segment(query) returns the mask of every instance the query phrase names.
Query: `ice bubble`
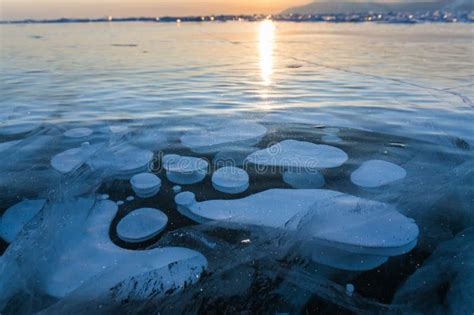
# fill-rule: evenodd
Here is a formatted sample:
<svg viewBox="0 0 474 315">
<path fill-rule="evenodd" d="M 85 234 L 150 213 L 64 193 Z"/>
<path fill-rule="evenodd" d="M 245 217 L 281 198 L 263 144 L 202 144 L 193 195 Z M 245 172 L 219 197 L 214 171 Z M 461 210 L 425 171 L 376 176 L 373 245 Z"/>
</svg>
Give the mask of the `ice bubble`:
<svg viewBox="0 0 474 315">
<path fill-rule="evenodd" d="M 309 215 L 311 219 L 304 220 L 300 226 L 301 230 L 307 229 L 320 244 L 331 246 L 351 252 L 384 256 L 394 256 L 403 254 L 408 252 L 416 246 L 419 230 L 413 219 L 407 218 L 394 207 L 384 203 L 368 200 L 344 194 L 329 200 L 318 199 L 310 208 Z"/>
<path fill-rule="evenodd" d="M 64 132 L 64 136 L 68 137 L 69 138 L 82 138 L 90 136 L 93 132 L 93 130 L 89 128 L 74 128 Z"/>
<path fill-rule="evenodd" d="M 110 126 L 103 127 L 99 130 L 104 133 L 121 134 L 125 134 L 129 132 L 129 127 L 125 125 L 108 125 Z"/>
<path fill-rule="evenodd" d="M 295 188 L 319 188 L 323 186 L 325 182 L 323 177 L 318 170 L 324 168 L 332 168 L 340 166 L 347 161 L 348 157 L 346 153 L 338 148 L 326 145 L 319 145 L 312 143 L 293 140 L 285 140 L 266 149 L 258 151 L 248 156 L 247 161 L 254 164 L 264 166 L 281 167 L 286 168 L 283 178 L 285 182 Z"/>
<path fill-rule="evenodd" d="M 95 155 L 88 163 L 93 170 L 97 170 L 108 171 L 115 175 L 126 178 L 134 174 L 149 170 L 153 157 L 153 152 L 146 150 L 127 144 L 116 147 L 103 150 L 98 154 Z"/>
<path fill-rule="evenodd" d="M 181 193 L 182 187 L 178 185 L 175 186 L 174 185 L 172 189 L 175 194 L 179 193 L 180 191 Z"/>
<path fill-rule="evenodd" d="M 355 290 L 355 289 L 354 285 L 349 283 L 349 284 L 346 285 L 346 293 L 348 296 L 352 296 Z"/>
<path fill-rule="evenodd" d="M 46 203 L 46 199 L 38 199 L 36 200 L 25 200 L 7 209 L 3 215 L 0 220 L 0 236 L 6 241 L 10 243 L 15 239 L 18 234 L 29 221 L 34 217 L 43 209 Z"/>
<path fill-rule="evenodd" d="M 159 192 L 161 185 L 161 181 L 155 174 L 149 173 L 142 173 L 135 175 L 131 178 L 130 182 L 133 190 L 139 197 L 143 198 L 147 198 L 151 197 L 155 195 Z"/>
<path fill-rule="evenodd" d="M 398 180 L 402 179 L 406 177 L 406 171 L 399 166 L 385 161 L 379 160 L 371 160 L 365 162 L 355 171 L 351 174 L 351 180 L 354 184 L 362 187 L 371 188 L 377 187 L 389 184 Z"/>
<path fill-rule="evenodd" d="M 117 207 L 118 206 L 120 206 L 124 205 L 124 201 L 120 200 L 116 202 Z"/>
<path fill-rule="evenodd" d="M 192 192 L 184 192 L 180 193 L 175 197 L 175 201 L 177 205 L 182 206 L 193 206 L 196 201 L 195 196 Z"/>
<path fill-rule="evenodd" d="M 203 270 L 207 268 L 207 262 L 204 256 L 197 252 L 186 248 L 157 248 L 140 251 L 134 251 L 121 248 L 115 245 L 109 238 L 109 231 L 110 225 L 118 210 L 116 205 L 108 200 L 95 202 L 81 199 L 77 201 L 68 201 L 67 205 L 57 204 L 58 208 L 70 208 L 79 211 L 87 210 L 87 222 L 74 225 L 74 229 L 69 230 L 67 235 L 60 237 L 51 245 L 55 247 L 53 254 L 41 268 L 41 282 L 47 294 L 59 298 L 64 297 L 72 293 L 71 298 L 76 299 L 73 292 L 83 286 L 87 287 L 78 295 L 86 300 L 94 299 L 100 294 L 111 293 L 116 301 L 136 300 L 165 295 L 168 290 L 182 290 L 187 284 L 196 282 Z M 92 204 L 92 209 L 86 209 Z"/>
<path fill-rule="evenodd" d="M 183 215 L 197 222 L 205 222 L 208 221 L 197 214 L 195 214 L 191 209 L 195 206 L 196 202 L 196 201 L 194 193 L 190 192 L 181 192 L 175 196 L 175 202 L 177 206 L 178 211 Z"/>
<path fill-rule="evenodd" d="M 119 150 L 115 153 L 116 158 L 115 162 L 116 162 L 119 170 L 124 173 L 128 173 L 148 167 L 151 162 L 153 158 L 153 152 L 148 150 L 144 150 L 130 146 L 131 147 L 126 147 Z"/>
<path fill-rule="evenodd" d="M 135 199 L 135 197 L 131 196 L 129 196 L 125 199 L 129 202 L 136 200 Z"/>
<path fill-rule="evenodd" d="M 402 148 L 406 148 L 407 146 L 406 144 L 397 142 L 389 142 L 391 143 L 386 144 L 386 146 L 393 147 Z"/>
<path fill-rule="evenodd" d="M 105 200 L 109 199 L 111 197 L 107 194 L 104 194 L 100 196 L 100 199 Z"/>
<path fill-rule="evenodd" d="M 336 134 L 340 132 L 340 129 L 338 128 L 332 127 L 328 127 L 330 128 L 325 128 L 324 131 L 329 134 Z"/>
<path fill-rule="evenodd" d="M 163 167 L 166 171 L 168 180 L 174 183 L 183 185 L 184 184 L 192 184 L 197 183 L 203 180 L 207 173 L 207 169 L 209 165 L 207 161 L 203 159 L 199 158 L 171 154 L 163 156 Z"/>
<path fill-rule="evenodd" d="M 229 166 L 231 167 L 223 167 L 219 169 L 213 174 L 212 179 L 212 183 L 214 188 L 219 191 L 230 194 L 237 194 L 242 192 L 246 190 L 249 186 L 249 177 L 246 171 L 242 169 Z"/>
<path fill-rule="evenodd" d="M 253 122 L 243 121 L 233 121 L 217 127 L 208 127 L 204 130 L 190 131 L 184 134 L 181 138 L 181 143 L 195 152 L 200 153 L 211 153 L 221 151 L 226 145 L 233 144 L 238 144 L 251 146 L 260 142 L 261 138 L 266 134 L 267 130 L 264 126 Z"/>
<path fill-rule="evenodd" d="M 319 145 L 312 143 L 293 140 L 285 140 L 266 149 L 255 152 L 247 157 L 247 161 L 257 165 L 270 166 L 278 166 L 287 167 L 293 169 L 304 169 L 309 170 L 338 167 L 347 161 L 348 157 L 345 152 L 338 148 L 326 145 Z"/>
<path fill-rule="evenodd" d="M 338 142 L 342 142 L 343 140 L 339 137 L 337 135 L 331 134 L 329 134 L 322 137 L 322 141 L 331 143 L 332 142 L 336 143 Z"/>
<path fill-rule="evenodd" d="M 51 160 L 51 166 L 56 170 L 64 174 L 66 174 L 76 170 L 80 167 L 97 152 L 101 145 L 90 145 L 89 143 L 85 143 L 80 146 L 82 147 L 67 150 L 54 156 Z"/>
<path fill-rule="evenodd" d="M 122 219 L 117 226 L 117 233 L 120 238 L 121 239 L 128 242 L 141 242 L 146 241 L 154 237 L 164 230 L 168 222 L 168 218 L 164 213 L 157 209 L 149 208 L 142 208 L 133 211 Z"/>
<path fill-rule="evenodd" d="M 348 255 L 354 254 L 367 260 L 373 262 L 383 263 L 387 256 L 394 256 L 403 254 L 411 250 L 416 245 L 419 231 L 417 225 L 410 219 L 402 215 L 392 206 L 379 202 L 371 201 L 329 190 L 307 189 L 272 189 L 240 199 L 232 200 L 213 200 L 201 202 L 197 202 L 193 194 L 189 192 L 182 193 L 176 196 L 175 200 L 181 213 L 198 222 L 217 221 L 223 220 L 246 225 L 252 225 L 289 230 L 298 234 L 304 241 L 309 242 L 314 246 L 314 252 L 322 247 L 333 248 Z M 320 260 L 331 262 L 332 257 L 324 257 Z M 342 255 L 337 252 L 337 260 Z M 356 265 L 354 269 L 365 267 Z"/>
<path fill-rule="evenodd" d="M 319 198 L 327 199 L 331 196 L 337 196 L 343 193 L 321 190 L 306 190 L 272 189 L 240 199 L 228 200 L 212 200 L 201 202 L 196 202 L 194 194 L 190 192 L 183 192 L 176 196 L 175 200 L 178 205 L 178 210 L 189 210 L 199 219 L 197 221 L 201 223 L 218 220 L 229 220 L 234 222 L 279 228 L 284 226 L 288 222 L 295 216 L 300 213 L 309 211 L 310 206 L 316 202 Z M 179 206 L 189 207 L 187 209 Z"/>
</svg>

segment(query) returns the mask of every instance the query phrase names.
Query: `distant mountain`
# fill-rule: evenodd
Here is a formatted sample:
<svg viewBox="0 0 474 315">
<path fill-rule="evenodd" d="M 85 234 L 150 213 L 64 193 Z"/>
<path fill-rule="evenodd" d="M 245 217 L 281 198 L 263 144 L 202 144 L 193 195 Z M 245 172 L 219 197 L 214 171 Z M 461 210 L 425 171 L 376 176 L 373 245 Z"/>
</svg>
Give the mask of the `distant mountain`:
<svg viewBox="0 0 474 315">
<path fill-rule="evenodd" d="M 433 11 L 445 9 L 460 11 L 474 11 L 474 0 L 442 0 L 444 1 L 430 2 L 393 2 L 389 3 L 385 2 L 344 2 L 340 1 L 328 2 L 315 2 L 302 6 L 291 8 L 281 13 L 284 14 L 297 13 L 302 14 L 340 14 L 361 13 L 374 12 L 378 13 L 397 12 L 418 12 Z"/>
</svg>

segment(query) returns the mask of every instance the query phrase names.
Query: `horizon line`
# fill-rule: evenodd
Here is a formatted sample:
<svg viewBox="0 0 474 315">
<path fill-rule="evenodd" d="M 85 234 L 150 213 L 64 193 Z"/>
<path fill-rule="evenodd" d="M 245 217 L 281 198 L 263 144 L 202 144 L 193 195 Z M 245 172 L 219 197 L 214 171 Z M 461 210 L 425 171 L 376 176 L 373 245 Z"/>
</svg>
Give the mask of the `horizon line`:
<svg viewBox="0 0 474 315">
<path fill-rule="evenodd" d="M 358 22 L 353 20 L 335 20 L 320 20 L 316 18 L 328 16 L 343 17 L 360 16 L 364 17 L 377 16 L 385 16 L 419 14 L 433 14 L 437 12 L 466 15 L 473 14 L 470 12 L 452 12 L 448 10 L 441 10 L 431 11 L 406 12 L 391 12 L 387 13 L 371 12 L 333 13 L 322 13 L 306 14 L 294 13 L 266 14 L 262 13 L 246 14 L 223 14 L 201 15 L 195 15 L 175 16 L 169 15 L 153 17 L 151 16 L 141 16 L 119 17 L 108 16 L 76 18 L 61 17 L 49 19 L 41 19 L 31 18 L 8 20 L 4 20 L 0 19 L 0 24 L 34 24 L 75 23 L 126 22 L 150 22 L 159 23 L 206 22 L 248 21 L 249 22 L 269 19 L 277 21 L 300 22 L 322 21 L 329 22 Z M 455 21 L 458 22 L 474 22 L 471 18 L 463 21 Z M 377 22 L 377 20 L 370 19 L 365 22 Z M 448 22 L 443 20 L 429 21 L 434 22 Z"/>
</svg>

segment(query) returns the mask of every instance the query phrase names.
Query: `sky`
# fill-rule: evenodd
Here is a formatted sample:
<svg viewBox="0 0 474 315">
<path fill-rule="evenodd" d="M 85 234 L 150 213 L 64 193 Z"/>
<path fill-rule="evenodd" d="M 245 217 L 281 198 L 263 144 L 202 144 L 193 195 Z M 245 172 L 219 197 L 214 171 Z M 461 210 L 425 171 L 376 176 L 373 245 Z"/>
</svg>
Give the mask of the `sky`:
<svg viewBox="0 0 474 315">
<path fill-rule="evenodd" d="M 91 17 L 114 16 L 118 17 L 131 16 L 153 16 L 176 15 L 199 15 L 222 14 L 267 13 L 277 13 L 290 7 L 307 3 L 312 0 L 0 0 L 0 18 L 4 20 L 21 19 L 32 18 L 43 19 L 63 17 Z"/>
<path fill-rule="evenodd" d="M 7 20 L 25 19 L 29 18 L 38 19 L 48 19 L 64 17 L 72 18 L 83 17 L 97 17 L 112 16 L 119 17 L 144 16 L 148 17 L 170 15 L 180 16 L 189 15 L 234 14 L 243 14 L 262 13 L 267 14 L 280 12 L 291 7 L 302 5 L 311 2 L 311 0 L 0 0 L 0 19 Z M 434 1 L 432 0 L 336 0 L 340 1 L 376 1 L 380 2 L 409 1 Z M 315 0 L 329 2 L 332 0 Z"/>
</svg>

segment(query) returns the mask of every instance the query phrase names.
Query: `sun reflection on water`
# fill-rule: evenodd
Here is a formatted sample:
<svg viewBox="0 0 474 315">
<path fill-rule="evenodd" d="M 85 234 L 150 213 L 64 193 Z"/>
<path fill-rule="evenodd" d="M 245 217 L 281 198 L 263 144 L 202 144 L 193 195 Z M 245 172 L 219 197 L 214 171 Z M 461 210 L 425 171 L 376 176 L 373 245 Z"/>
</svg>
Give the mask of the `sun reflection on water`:
<svg viewBox="0 0 474 315">
<path fill-rule="evenodd" d="M 273 70 L 273 55 L 275 31 L 275 24 L 270 20 L 265 20 L 260 23 L 259 30 L 259 41 L 260 61 L 260 65 L 261 75 L 263 82 L 267 86 L 271 84 L 271 78 Z"/>
</svg>

